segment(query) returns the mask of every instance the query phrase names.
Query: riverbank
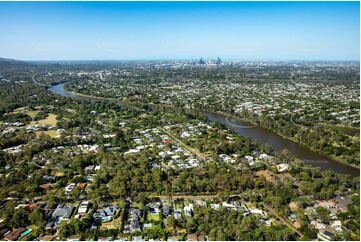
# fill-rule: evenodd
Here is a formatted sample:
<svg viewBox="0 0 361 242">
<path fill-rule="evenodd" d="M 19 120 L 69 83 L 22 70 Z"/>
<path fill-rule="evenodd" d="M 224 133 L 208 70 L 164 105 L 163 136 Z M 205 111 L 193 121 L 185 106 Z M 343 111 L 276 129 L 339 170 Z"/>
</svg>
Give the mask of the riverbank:
<svg viewBox="0 0 361 242">
<path fill-rule="evenodd" d="M 245 122 L 255 127 L 248 128 L 238 128 L 238 134 L 244 136 L 250 136 L 248 137 L 257 136 L 261 131 L 266 133 L 261 135 L 267 136 L 267 142 L 259 142 L 262 143 L 270 143 L 269 139 L 272 141 L 271 144 L 274 150 L 288 149 L 291 153 L 303 161 L 315 167 L 319 167 L 323 170 L 331 169 L 336 172 L 348 174 L 355 176 L 359 176 L 359 167 L 348 164 L 332 158 L 309 148 L 295 141 L 261 127 L 254 123 L 231 114 L 229 114 L 222 112 L 216 112 L 194 109 L 186 109 L 179 107 L 175 107 L 171 105 L 167 105 L 150 103 L 133 102 L 111 98 L 95 96 L 65 90 L 64 83 L 60 85 L 60 90 L 51 88 L 51 91 L 63 96 L 70 94 L 74 97 L 85 98 L 95 100 L 105 100 L 115 102 L 126 105 L 146 104 L 152 107 L 167 108 L 176 108 L 186 110 L 190 110 L 202 113 L 208 117 L 212 121 L 206 113 L 212 113 L 221 117 L 223 123 L 229 126 L 228 128 L 233 128 L 238 126 L 234 126 L 228 119 L 229 117 L 242 123 Z M 245 132 L 248 132 L 248 135 L 244 135 Z M 276 142 L 271 140 L 276 138 Z M 251 132 L 246 130 L 253 130 Z"/>
<path fill-rule="evenodd" d="M 302 142 L 298 141 L 297 139 L 285 136 L 279 133 L 277 133 L 271 130 L 256 123 L 251 120 L 239 117 L 232 114 L 230 114 L 220 111 L 214 111 L 206 110 L 206 112 L 224 116 L 224 117 L 228 117 L 242 122 L 246 122 L 257 127 L 264 129 L 270 132 L 283 138 L 291 141 L 303 146 L 305 148 L 310 150 L 321 154 L 344 165 L 346 165 L 360 170 L 360 166 L 353 164 L 351 164 L 344 160 L 339 158 L 340 157 L 331 156 L 322 152 L 321 150 L 315 149 Z"/>
</svg>

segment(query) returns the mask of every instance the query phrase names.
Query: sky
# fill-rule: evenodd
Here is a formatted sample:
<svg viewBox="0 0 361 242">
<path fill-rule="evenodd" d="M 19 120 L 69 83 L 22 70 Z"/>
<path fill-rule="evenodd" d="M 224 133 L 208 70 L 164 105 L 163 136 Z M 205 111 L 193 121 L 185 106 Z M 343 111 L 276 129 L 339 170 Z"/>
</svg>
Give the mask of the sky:
<svg viewBox="0 0 361 242">
<path fill-rule="evenodd" d="M 0 2 L 0 57 L 24 60 L 105 60 L 168 59 L 215 58 L 245 60 L 360 60 L 360 2 Z"/>
</svg>

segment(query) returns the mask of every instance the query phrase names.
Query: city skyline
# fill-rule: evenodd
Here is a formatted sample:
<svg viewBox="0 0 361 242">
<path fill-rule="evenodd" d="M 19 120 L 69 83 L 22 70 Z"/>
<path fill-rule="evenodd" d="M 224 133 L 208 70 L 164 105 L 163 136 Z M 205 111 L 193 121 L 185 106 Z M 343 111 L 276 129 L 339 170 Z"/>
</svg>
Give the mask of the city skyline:
<svg viewBox="0 0 361 242">
<path fill-rule="evenodd" d="M 180 59 L 217 58 L 239 60 L 359 60 L 359 27 L 359 2 L 104 2 L 0 2 L 0 30 L 3 34 L 0 40 L 0 49 L 1 57 L 25 60 L 128 60 L 151 59 Z"/>
</svg>

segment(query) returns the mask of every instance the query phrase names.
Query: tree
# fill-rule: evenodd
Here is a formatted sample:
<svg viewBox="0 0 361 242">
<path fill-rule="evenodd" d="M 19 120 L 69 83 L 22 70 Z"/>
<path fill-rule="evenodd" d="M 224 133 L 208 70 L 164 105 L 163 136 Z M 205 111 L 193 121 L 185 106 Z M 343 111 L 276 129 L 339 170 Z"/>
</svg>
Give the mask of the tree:
<svg viewBox="0 0 361 242">
<path fill-rule="evenodd" d="M 44 220 L 44 216 L 42 212 L 39 208 L 36 207 L 29 215 L 29 220 L 31 224 L 35 224 L 36 225 L 40 228 L 42 228 L 46 225 L 46 221 Z"/>
<path fill-rule="evenodd" d="M 222 230 L 218 230 L 216 240 L 219 241 L 226 241 L 227 239 L 227 237 Z"/>
<path fill-rule="evenodd" d="M 330 215 L 330 211 L 328 209 L 321 206 L 320 206 L 316 208 L 316 210 L 318 217 L 323 221 L 321 222 L 328 223 L 329 223 L 330 220 L 329 213 Z"/>
<path fill-rule="evenodd" d="M 16 228 L 23 227 L 27 225 L 28 225 L 28 215 L 25 209 L 23 208 L 18 208 L 20 209 L 16 209 L 11 220 L 12 225 Z"/>
<path fill-rule="evenodd" d="M 174 235 L 176 231 L 176 223 L 177 223 L 174 217 L 173 216 L 170 216 L 165 220 L 165 224 L 167 228 L 170 228 L 173 233 Z"/>
<path fill-rule="evenodd" d="M 197 230 L 197 226 L 193 218 L 190 218 L 187 220 L 186 227 L 188 233 L 192 233 L 195 232 L 196 228 Z"/>
</svg>

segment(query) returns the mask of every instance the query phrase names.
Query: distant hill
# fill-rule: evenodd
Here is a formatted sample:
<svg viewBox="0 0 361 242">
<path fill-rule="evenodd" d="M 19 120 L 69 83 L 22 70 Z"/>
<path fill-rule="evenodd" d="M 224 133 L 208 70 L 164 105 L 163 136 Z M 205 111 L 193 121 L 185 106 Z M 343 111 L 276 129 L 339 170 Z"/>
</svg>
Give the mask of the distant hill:
<svg viewBox="0 0 361 242">
<path fill-rule="evenodd" d="M 4 58 L 0 58 L 0 71 L 7 71 L 23 69 L 29 69 L 32 67 L 34 67 L 35 66 L 27 62 L 18 60 L 8 59 Z"/>
</svg>

